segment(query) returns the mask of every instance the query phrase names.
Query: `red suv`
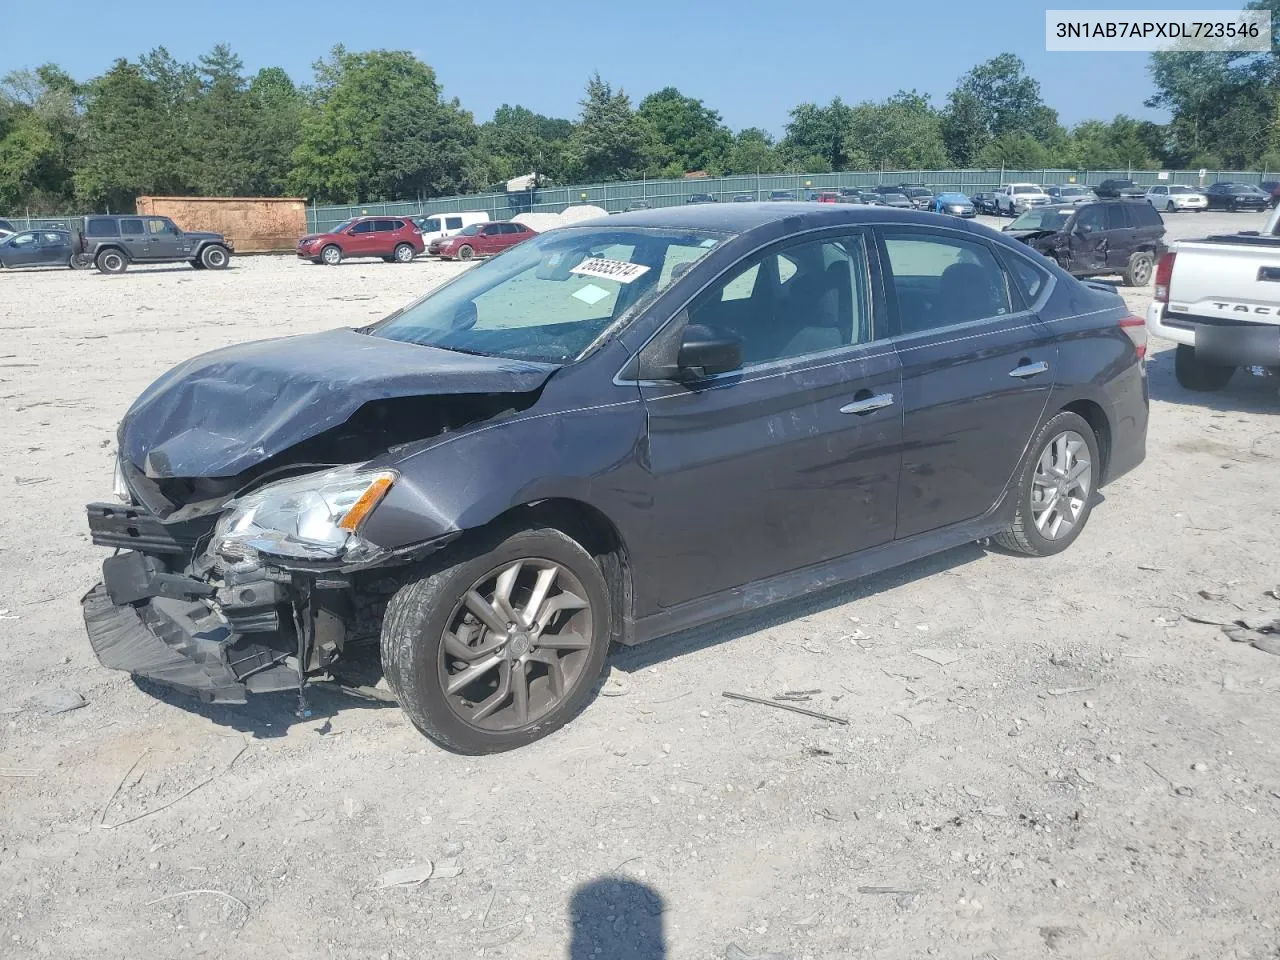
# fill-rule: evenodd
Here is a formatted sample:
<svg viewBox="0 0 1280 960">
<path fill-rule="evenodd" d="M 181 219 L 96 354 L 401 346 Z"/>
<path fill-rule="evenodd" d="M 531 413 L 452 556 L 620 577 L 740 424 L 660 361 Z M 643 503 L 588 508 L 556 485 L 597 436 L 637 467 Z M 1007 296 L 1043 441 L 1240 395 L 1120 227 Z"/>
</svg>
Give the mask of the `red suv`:
<svg viewBox="0 0 1280 960">
<path fill-rule="evenodd" d="M 476 256 L 494 255 L 535 236 L 537 232 L 522 224 L 514 222 L 492 222 L 470 225 L 456 235 L 432 241 L 429 253 L 448 259 L 469 260 Z"/>
<path fill-rule="evenodd" d="M 326 233 L 308 235 L 299 240 L 297 254 L 299 258 L 335 266 L 348 257 L 380 257 L 388 262 L 409 263 L 426 249 L 420 228 L 410 218 L 372 217 L 357 217 L 343 223 Z"/>
</svg>

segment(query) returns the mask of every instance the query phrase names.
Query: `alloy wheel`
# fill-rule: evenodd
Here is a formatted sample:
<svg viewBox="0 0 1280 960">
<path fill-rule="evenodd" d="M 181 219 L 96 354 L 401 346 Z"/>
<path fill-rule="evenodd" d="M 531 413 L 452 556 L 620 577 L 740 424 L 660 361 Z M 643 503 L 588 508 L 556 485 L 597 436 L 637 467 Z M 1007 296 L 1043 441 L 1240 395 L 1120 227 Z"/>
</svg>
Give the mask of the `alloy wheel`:
<svg viewBox="0 0 1280 960">
<path fill-rule="evenodd" d="M 1036 527 L 1046 540 L 1058 540 L 1068 535 L 1080 520 L 1091 492 L 1092 482 L 1092 467 L 1088 444 L 1079 433 L 1069 430 L 1058 435 L 1046 445 L 1037 463 L 1032 481 L 1031 510 Z"/>
<path fill-rule="evenodd" d="M 413 248 L 406 244 L 402 244 L 396 248 L 394 254 L 396 260 L 402 263 L 410 262 L 414 256 Z"/>
<path fill-rule="evenodd" d="M 527 558 L 504 564 L 486 574 L 465 593 L 449 617 L 439 649 L 438 677 L 451 711 L 470 726 L 489 731 L 507 731 L 525 727 L 550 713 L 581 680 L 593 637 L 593 613 L 583 585 L 569 569 L 549 559 Z"/>
</svg>

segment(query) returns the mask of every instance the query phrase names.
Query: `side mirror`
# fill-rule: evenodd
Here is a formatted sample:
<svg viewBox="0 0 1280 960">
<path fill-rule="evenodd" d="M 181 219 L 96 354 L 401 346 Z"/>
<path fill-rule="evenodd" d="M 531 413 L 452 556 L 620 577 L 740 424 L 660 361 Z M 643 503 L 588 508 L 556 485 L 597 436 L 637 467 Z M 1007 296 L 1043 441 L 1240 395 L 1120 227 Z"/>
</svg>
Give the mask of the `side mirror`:
<svg viewBox="0 0 1280 960">
<path fill-rule="evenodd" d="M 729 372 L 740 368 L 743 362 L 741 338 L 736 334 L 722 328 L 699 324 L 690 324 L 685 329 L 677 357 L 677 369 L 690 378 L 695 378 Z"/>
</svg>

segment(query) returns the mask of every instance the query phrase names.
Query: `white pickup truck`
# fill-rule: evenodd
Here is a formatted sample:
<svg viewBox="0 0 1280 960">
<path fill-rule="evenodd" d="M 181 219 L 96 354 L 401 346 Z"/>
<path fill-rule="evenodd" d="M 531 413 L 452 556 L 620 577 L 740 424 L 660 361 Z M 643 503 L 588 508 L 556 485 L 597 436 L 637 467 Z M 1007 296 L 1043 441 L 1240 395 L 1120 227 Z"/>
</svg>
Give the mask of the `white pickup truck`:
<svg viewBox="0 0 1280 960">
<path fill-rule="evenodd" d="M 1178 382 L 1189 390 L 1212 391 L 1223 389 L 1237 369 L 1243 368 L 1256 375 L 1280 376 L 1280 208 L 1276 208 L 1262 231 L 1209 237 L 1199 240 L 1179 241 L 1157 263 L 1155 274 L 1155 296 L 1147 315 L 1147 329 L 1153 335 L 1177 342 L 1175 369 Z"/>
</svg>

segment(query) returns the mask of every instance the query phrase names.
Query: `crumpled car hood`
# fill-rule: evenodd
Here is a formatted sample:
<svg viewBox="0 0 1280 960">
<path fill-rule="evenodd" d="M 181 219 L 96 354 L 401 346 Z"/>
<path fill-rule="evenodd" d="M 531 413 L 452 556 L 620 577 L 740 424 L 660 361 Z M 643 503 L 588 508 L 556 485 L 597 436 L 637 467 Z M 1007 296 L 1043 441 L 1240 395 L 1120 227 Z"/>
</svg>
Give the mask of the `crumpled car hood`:
<svg viewBox="0 0 1280 960">
<path fill-rule="evenodd" d="M 139 396 L 120 423 L 119 438 L 122 455 L 151 478 L 233 476 L 301 442 L 343 423 L 367 402 L 400 397 L 463 394 L 521 393 L 536 390 L 558 369 L 556 365 L 471 355 L 341 330 L 235 345 L 198 356 L 170 370 Z"/>
</svg>

